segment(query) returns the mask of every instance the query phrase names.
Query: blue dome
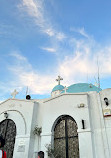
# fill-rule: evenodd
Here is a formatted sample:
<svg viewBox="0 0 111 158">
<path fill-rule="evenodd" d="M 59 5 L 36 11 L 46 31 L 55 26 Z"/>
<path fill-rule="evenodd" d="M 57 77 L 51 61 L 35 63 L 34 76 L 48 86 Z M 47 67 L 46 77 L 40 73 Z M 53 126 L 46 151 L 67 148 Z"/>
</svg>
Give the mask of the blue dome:
<svg viewBox="0 0 111 158">
<path fill-rule="evenodd" d="M 66 88 L 68 88 L 66 92 L 70 93 L 74 93 L 87 92 L 94 91 L 98 92 L 102 90 L 102 89 L 97 87 L 92 84 L 84 83 L 77 83 L 79 84 L 74 84 L 68 87 Z M 64 92 L 65 91 L 61 92 L 64 93 Z"/>
<path fill-rule="evenodd" d="M 60 85 L 56 85 L 52 90 L 52 92 L 59 90 L 61 90 L 61 92 L 64 88 L 64 86 Z"/>
</svg>

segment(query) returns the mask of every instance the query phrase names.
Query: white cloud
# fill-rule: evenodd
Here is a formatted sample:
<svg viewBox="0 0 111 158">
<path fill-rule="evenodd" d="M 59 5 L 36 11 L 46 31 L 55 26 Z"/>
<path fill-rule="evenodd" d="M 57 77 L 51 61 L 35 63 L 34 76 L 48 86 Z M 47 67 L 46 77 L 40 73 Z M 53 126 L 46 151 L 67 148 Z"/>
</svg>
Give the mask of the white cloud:
<svg viewBox="0 0 111 158">
<path fill-rule="evenodd" d="M 47 35 L 51 37 L 55 37 L 57 39 L 55 40 L 62 41 L 66 38 L 66 35 L 63 33 L 58 31 L 51 28 L 47 28 L 49 29 L 44 29 L 44 31 Z"/>
<path fill-rule="evenodd" d="M 13 81 L 10 80 L 7 84 L 2 83 L 1 86 L 2 86 L 0 90 L 5 94 L 6 92 L 7 87 L 9 87 L 8 89 L 12 91 L 17 87 L 20 91 L 22 86 L 22 88 L 23 88 L 28 86 L 31 94 L 50 94 L 50 93 L 52 89 L 57 83 L 55 81 L 55 77 L 56 79 L 57 75 L 61 75 L 64 79 L 61 84 L 68 86 L 75 83 L 80 82 L 87 82 L 87 76 L 89 76 L 89 81 L 92 77 L 94 81 L 94 75 L 97 79 L 97 56 L 99 61 L 100 74 L 100 78 L 103 78 L 111 76 L 111 68 L 110 64 L 111 58 L 111 46 L 99 46 L 99 49 L 98 47 L 98 43 L 89 39 L 87 40 L 82 40 L 70 39 L 71 41 L 71 46 L 73 45 L 74 49 L 72 53 L 73 54 L 67 54 L 66 56 L 59 59 L 59 63 L 57 63 L 55 68 L 54 71 L 47 75 L 46 73 L 42 74 L 33 68 L 31 64 L 26 57 L 22 55 L 22 53 L 15 51 L 11 52 L 9 56 L 9 57 L 13 58 L 13 60 L 9 66 L 8 64 L 8 69 L 11 73 L 13 77 Z M 55 53 L 55 49 L 51 47 L 45 47 L 41 49 L 43 49 L 50 52 Z M 59 53 L 58 56 L 59 58 Z"/>
<path fill-rule="evenodd" d="M 14 57 L 19 60 L 26 61 L 27 59 L 27 58 L 21 55 L 21 54 L 16 51 L 12 52 L 9 54 L 9 55 L 13 57 Z"/>
<path fill-rule="evenodd" d="M 43 31 L 41 32 L 46 34 L 50 37 L 52 37 L 59 41 L 61 41 L 66 38 L 66 35 L 63 33 L 54 28 L 53 25 L 51 21 L 47 15 L 47 13 L 45 9 L 44 10 L 44 5 L 43 0 L 22 0 L 22 4 L 17 7 L 20 9 L 28 13 L 28 15 L 32 17 L 35 24 L 40 27 L 40 30 Z"/>
<path fill-rule="evenodd" d="M 54 86 L 54 82 L 51 82 L 55 79 L 54 78 L 53 74 L 51 75 L 42 74 L 42 75 L 32 68 L 31 64 L 28 62 L 27 58 L 23 56 L 23 55 L 16 51 L 17 52 L 11 53 L 9 55 L 14 57 L 14 62 L 9 66 L 8 64 L 8 70 L 12 73 L 13 77 L 13 82 L 9 81 L 8 86 L 9 87 L 11 87 L 11 91 L 16 88 L 16 89 L 21 91 L 23 88 L 28 86 L 31 93 L 32 94 L 44 94 L 49 93 L 49 95 L 51 91 Z M 6 88 L 4 85 L 3 87 L 6 89 Z M 18 60 L 15 60 L 16 59 Z"/>
<path fill-rule="evenodd" d="M 61 41 L 66 38 L 66 35 L 64 33 L 58 32 L 56 36 L 57 39 Z"/>
<path fill-rule="evenodd" d="M 22 2 L 19 6 L 18 4 L 18 8 L 23 12 L 21 13 L 25 13 L 26 12 L 33 21 L 39 28 L 40 26 L 41 31 L 44 32 L 49 29 L 50 30 L 51 28 L 49 24 L 48 22 L 47 24 L 47 20 L 44 16 L 44 13 L 43 0 L 22 0 Z"/>
<path fill-rule="evenodd" d="M 56 49 L 54 48 L 47 47 L 43 47 L 42 49 L 49 52 L 54 53 L 56 53 Z"/>
<path fill-rule="evenodd" d="M 0 21 L 0 37 L 4 39 L 5 38 L 11 38 L 12 40 L 12 37 L 17 37 L 18 39 L 22 36 L 21 35 L 18 31 L 18 30 L 15 26 L 11 24 L 10 26 L 9 22 L 7 25 L 5 22 L 3 24 L 2 21 Z M 12 30 L 13 30 L 13 31 L 12 32 Z"/>
<path fill-rule="evenodd" d="M 19 7 L 20 7 L 26 11 L 27 11 L 29 15 L 35 18 L 36 22 L 36 24 L 42 27 L 43 27 L 44 21 L 43 12 L 43 8 L 42 4 L 43 6 L 42 0 L 41 1 L 39 0 L 36 1 L 32 0 L 23 0 L 23 1 L 22 5 L 19 5 Z"/>
<path fill-rule="evenodd" d="M 49 29 L 44 29 L 44 32 L 51 37 L 55 35 L 55 31 L 51 28 L 47 28 Z"/>
<path fill-rule="evenodd" d="M 74 28 L 70 28 L 70 30 L 78 33 L 87 38 L 91 38 L 90 37 L 86 32 L 84 28 L 85 27 L 80 28 L 76 28 L 72 27 Z"/>
<path fill-rule="evenodd" d="M 41 75 L 36 72 L 28 72 L 30 73 L 25 72 L 21 72 L 22 74 L 18 76 L 20 81 L 23 87 L 24 86 L 28 86 L 32 94 L 44 94 L 48 93 L 50 94 L 52 87 L 53 89 L 54 83 L 50 81 L 53 81 L 53 76 Z"/>
<path fill-rule="evenodd" d="M 111 46 L 107 47 L 96 50 L 95 54 L 93 54 L 92 49 L 92 47 L 89 47 L 88 44 L 86 45 L 85 46 L 83 42 L 83 45 L 81 45 L 82 48 L 85 47 L 82 52 L 78 50 L 75 51 L 73 55 L 69 55 L 67 56 L 62 60 L 61 61 L 59 65 L 57 62 L 57 66 L 56 66 L 54 71 L 47 75 L 48 74 L 41 74 L 34 70 L 30 63 L 26 59 L 23 63 L 21 60 L 22 57 L 22 59 L 26 58 L 25 59 L 27 58 L 23 56 L 16 52 L 16 54 L 15 58 L 21 56 L 19 65 L 15 64 L 15 66 L 11 65 L 9 68 L 10 71 L 16 76 L 13 84 L 13 89 L 15 89 L 14 86 L 23 87 L 29 87 L 31 95 L 32 94 L 50 94 L 50 93 L 52 89 L 57 83 L 55 83 L 55 78 L 60 74 L 64 79 L 64 81 L 62 81 L 63 85 L 70 86 L 68 85 L 73 84 L 79 82 L 87 82 L 87 75 L 89 75 L 89 78 L 93 78 L 94 81 L 94 76 L 97 77 L 97 55 L 99 59 L 100 71 L 100 77 L 102 78 L 106 77 L 111 76 L 111 68 L 110 64 L 111 58 Z M 84 51 L 88 49 L 88 53 Z M 27 67 L 29 67 L 31 68 L 27 70 Z M 106 53 L 107 51 L 107 55 Z"/>
<path fill-rule="evenodd" d="M 84 28 L 80 28 L 82 29 L 78 29 L 78 32 L 82 35 L 87 38 L 89 38 L 89 35 L 85 32 Z"/>
<path fill-rule="evenodd" d="M 64 61 L 60 64 L 58 72 L 59 70 L 59 72 L 66 80 L 67 81 L 66 84 L 70 84 L 72 81 L 72 83 L 77 82 L 87 82 L 87 75 L 89 76 L 90 80 L 93 80 L 95 75 L 97 79 L 98 68 L 97 65 L 97 57 L 99 61 L 100 77 L 102 78 L 106 77 L 111 76 L 111 68 L 110 64 L 111 58 L 111 46 L 107 47 L 104 47 L 104 49 L 101 45 L 101 48 L 97 49 L 96 48 L 94 53 L 93 51 L 92 53 L 92 49 L 94 51 L 94 47 L 97 47 L 94 44 L 92 48 L 90 45 L 84 43 L 80 45 L 78 50 L 75 53 L 74 51 L 74 55 L 68 56 L 67 55 Z M 81 49 L 82 47 L 82 51 Z"/>
</svg>

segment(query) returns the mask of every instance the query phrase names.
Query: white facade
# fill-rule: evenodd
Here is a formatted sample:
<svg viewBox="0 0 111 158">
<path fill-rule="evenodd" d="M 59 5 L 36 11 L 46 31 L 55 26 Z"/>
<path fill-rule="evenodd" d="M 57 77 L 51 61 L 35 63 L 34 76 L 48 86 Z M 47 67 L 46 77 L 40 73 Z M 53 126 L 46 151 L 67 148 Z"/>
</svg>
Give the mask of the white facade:
<svg viewBox="0 0 111 158">
<path fill-rule="evenodd" d="M 35 158 L 36 152 L 40 151 L 40 150 L 45 152 L 45 158 L 48 158 L 46 151 L 46 145 L 54 142 L 53 136 L 54 132 L 53 132 L 55 124 L 60 116 L 65 115 L 71 116 L 76 122 L 78 127 L 79 148 L 79 152 L 80 158 L 111 158 L 111 117 L 106 114 L 110 115 L 111 103 L 111 89 L 106 89 L 98 93 L 96 91 L 79 93 L 68 93 L 64 94 L 64 93 L 48 99 L 38 100 L 27 100 L 9 99 L 4 102 L 0 104 L 0 123 L 5 119 L 4 112 L 8 112 L 8 119 L 15 121 L 17 131 L 15 144 L 13 158 L 18 158 L 22 157 L 27 158 Z M 38 127 L 42 127 L 42 133 L 38 136 L 33 134 L 33 130 L 36 125 L 38 125 Z M 82 124 L 81 120 L 85 120 L 85 129 L 82 129 Z M 104 98 L 108 98 L 109 105 L 107 106 L 105 103 Z"/>
</svg>

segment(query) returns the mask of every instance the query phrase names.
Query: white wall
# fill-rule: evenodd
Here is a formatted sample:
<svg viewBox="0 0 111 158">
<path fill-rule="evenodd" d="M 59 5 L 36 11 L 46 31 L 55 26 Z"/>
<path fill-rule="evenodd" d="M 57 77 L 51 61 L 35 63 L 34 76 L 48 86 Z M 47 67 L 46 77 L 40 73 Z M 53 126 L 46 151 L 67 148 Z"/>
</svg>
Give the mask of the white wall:
<svg viewBox="0 0 111 158">
<path fill-rule="evenodd" d="M 91 126 L 92 136 L 93 150 L 93 154 L 94 158 L 100 158 L 98 157 L 105 158 L 104 147 L 104 143 L 102 130 L 103 124 L 101 117 L 102 117 L 102 110 L 100 105 L 100 101 L 99 94 L 96 92 L 91 92 L 88 94 L 89 106 L 89 113 Z"/>
<path fill-rule="evenodd" d="M 103 134 L 104 143 L 104 147 L 106 158 L 107 158 L 111 157 L 111 116 L 107 117 L 104 117 L 102 112 L 102 116 L 101 117 L 103 121 L 103 130 L 102 128 Z M 106 110 L 104 109 L 110 109 L 111 111 L 111 88 L 107 88 L 109 89 L 106 89 L 102 91 L 101 91 L 100 95 L 101 105 L 102 111 Z M 108 98 L 109 105 L 107 106 L 105 103 L 104 99 L 105 97 Z"/>
<path fill-rule="evenodd" d="M 8 119 L 10 119 L 14 121 L 16 125 L 17 131 L 15 144 L 13 158 L 19 158 L 21 157 L 28 158 L 32 157 L 34 150 L 34 146 L 32 145 L 34 140 L 33 136 L 32 135 L 32 130 L 36 121 L 37 115 L 36 117 L 37 111 L 36 113 L 37 107 L 37 102 L 36 104 L 32 101 L 24 100 L 10 99 L 0 104 L 0 123 L 3 119 L 4 121 L 4 113 L 6 110 L 9 116 Z M 32 122 L 33 120 L 33 124 Z"/>
<path fill-rule="evenodd" d="M 81 93 L 83 94 L 62 94 L 62 95 L 55 98 L 50 99 L 42 104 L 40 104 L 40 109 L 38 117 L 40 118 L 39 120 L 39 124 L 42 125 L 42 129 L 43 129 L 41 136 L 41 150 L 46 151 L 45 145 L 50 143 L 51 141 L 51 131 L 54 123 L 57 118 L 62 115 L 68 115 L 72 117 L 76 122 L 78 126 L 78 131 L 80 143 L 79 141 L 80 155 L 81 156 L 82 154 L 82 157 L 87 158 L 87 155 L 91 155 L 88 158 L 92 158 L 93 153 L 92 148 L 92 142 L 90 122 L 89 118 L 88 99 L 87 94 Z M 82 129 L 82 125 L 81 121 L 82 119 L 85 120 L 85 124 L 86 128 L 85 130 Z M 85 105 L 86 106 L 82 108 L 78 108 L 78 105 L 82 104 L 80 103 L 84 103 Z M 84 145 L 84 140 L 86 139 L 88 143 L 85 143 Z M 45 158 L 47 158 L 47 154 L 45 152 Z"/>
<path fill-rule="evenodd" d="M 46 148 L 46 144 L 53 142 L 53 130 L 54 124 L 58 117 L 62 115 L 68 115 L 72 117 L 76 122 L 78 127 L 79 145 L 80 154 L 80 158 L 111 158 L 111 137 L 110 139 L 111 131 L 111 117 L 104 117 L 103 114 L 104 109 L 111 108 L 111 89 L 107 89 L 100 92 L 100 94 L 96 92 L 81 93 L 75 94 L 62 94 L 53 98 L 46 99 L 41 101 L 25 100 L 10 99 L 0 104 L 0 122 L 4 120 L 4 113 L 6 110 L 9 115 L 9 119 L 12 119 L 15 123 L 17 127 L 17 132 L 15 145 L 14 152 L 14 158 L 18 158 L 22 157 L 27 158 L 35 158 L 33 153 L 41 150 L 45 152 L 45 158 L 47 158 Z M 42 127 L 42 131 L 41 136 L 33 136 L 33 130 L 36 124 L 38 127 Z M 25 146 L 25 152 L 18 152 L 20 144 Z M 107 97 L 109 101 L 109 106 L 105 106 L 104 97 Z M 85 120 L 85 129 L 82 129 L 82 125 L 81 120 Z M 85 106 L 81 108 L 77 107 L 83 102 Z"/>
</svg>

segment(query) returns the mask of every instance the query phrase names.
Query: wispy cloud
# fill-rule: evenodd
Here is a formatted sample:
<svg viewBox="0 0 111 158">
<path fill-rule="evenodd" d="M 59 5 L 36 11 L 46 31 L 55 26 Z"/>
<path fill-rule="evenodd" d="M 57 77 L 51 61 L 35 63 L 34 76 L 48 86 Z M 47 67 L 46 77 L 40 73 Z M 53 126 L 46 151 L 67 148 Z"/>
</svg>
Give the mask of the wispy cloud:
<svg viewBox="0 0 111 158">
<path fill-rule="evenodd" d="M 74 54 L 70 56 L 66 56 L 64 60 L 61 63 L 59 67 L 59 73 L 69 82 L 67 82 L 68 84 L 72 82 L 72 83 L 77 82 L 87 82 L 87 76 L 89 76 L 89 80 L 92 81 L 94 78 L 95 75 L 97 77 L 98 68 L 97 67 L 97 57 L 99 61 L 100 77 L 103 78 L 111 76 L 111 68 L 110 64 L 111 56 L 111 46 L 105 47 L 101 46 L 101 48 L 97 49 L 96 48 L 97 44 L 91 45 L 87 43 L 82 43 L 79 45 L 79 49 L 77 46 L 77 50 L 74 53 Z"/>
<path fill-rule="evenodd" d="M 53 28 L 47 28 L 49 29 L 44 29 L 43 32 L 47 34 L 47 35 L 51 37 L 55 35 L 55 30 L 51 29 Z"/>
<path fill-rule="evenodd" d="M 13 61 L 14 62 L 10 64 L 12 65 L 8 65 L 8 69 L 11 73 L 12 74 L 14 79 L 12 84 L 10 81 L 9 83 L 9 87 L 11 87 L 11 89 L 15 89 L 16 88 L 20 90 L 24 89 L 23 88 L 28 86 L 30 90 L 31 93 L 34 94 L 43 94 L 50 93 L 51 90 L 54 85 L 54 83 L 50 81 L 53 81 L 54 79 L 53 73 L 52 75 L 48 75 L 44 74 L 42 75 L 35 70 L 33 68 L 30 63 L 29 63 L 27 58 L 22 55 L 21 53 L 16 51 L 17 52 L 11 53 L 10 52 L 10 56 L 12 56 L 14 57 Z M 15 60 L 16 59 L 18 60 Z"/>
<path fill-rule="evenodd" d="M 93 78 L 94 81 L 94 76 L 97 76 L 97 56 L 99 57 L 100 73 L 100 77 L 102 78 L 106 77 L 111 76 L 111 68 L 110 64 L 111 58 L 111 46 L 103 48 L 102 45 L 100 49 L 96 50 L 95 54 L 93 54 L 92 49 L 93 48 L 87 45 L 84 45 L 85 48 L 84 48 L 82 52 L 80 50 L 76 50 L 73 55 L 66 56 L 62 61 L 61 59 L 60 65 L 58 62 L 57 65 L 55 68 L 54 72 L 51 72 L 51 74 L 41 74 L 34 69 L 28 61 L 27 58 L 22 55 L 18 52 L 17 51 L 14 55 L 12 52 L 14 58 L 17 58 L 19 61 L 19 65 L 15 63 L 15 65 L 13 65 L 13 64 L 9 66 L 9 70 L 13 73 L 13 76 L 15 76 L 15 80 L 14 80 L 12 85 L 13 89 L 15 89 L 14 86 L 23 87 L 21 88 L 28 86 L 32 94 L 50 94 L 50 93 L 52 89 L 56 84 L 55 81 L 56 75 L 60 74 L 64 79 L 63 84 L 68 86 L 71 84 L 79 82 L 87 82 L 87 73 L 89 76 L 89 78 Z M 84 51 L 88 49 L 89 53 L 88 53 Z M 30 67 L 30 69 L 27 69 L 27 67 Z M 25 62 L 22 62 L 22 58 L 23 60 Z M 83 45 L 80 46 L 83 48 Z M 107 51 L 107 55 L 106 53 Z"/>
<path fill-rule="evenodd" d="M 57 32 L 56 38 L 61 41 L 66 38 L 66 35 L 63 33 L 59 32 L 58 34 Z"/>
<path fill-rule="evenodd" d="M 55 79 L 59 74 L 64 78 L 63 85 L 70 86 L 68 85 L 73 84 L 79 82 L 87 82 L 87 75 L 89 75 L 89 78 L 93 78 L 94 80 L 94 76 L 97 76 L 97 56 L 99 60 L 100 72 L 100 77 L 103 78 L 111 76 L 111 68 L 110 64 L 111 58 L 111 45 L 105 46 L 102 45 L 98 47 L 98 43 L 90 38 L 90 36 L 88 35 L 89 38 L 81 39 L 71 38 L 69 36 L 69 48 L 72 47 L 75 49 L 72 49 L 72 53 L 68 54 L 65 49 L 62 48 L 66 55 L 59 59 L 59 62 L 57 62 L 54 71 L 47 75 L 46 73 L 42 74 L 37 70 L 34 69 L 32 65 L 24 55 L 19 51 L 14 51 L 9 54 L 9 58 L 11 58 L 12 59 L 10 64 L 8 64 L 8 71 L 10 71 L 13 79 L 13 82 L 11 79 L 6 85 L 3 81 L 1 84 L 0 82 L 1 86 L 0 90 L 5 94 L 7 90 L 7 86 L 11 92 L 14 88 L 18 88 L 21 92 L 23 88 L 28 86 L 31 94 L 50 94 L 52 88 L 56 85 L 55 80 Z M 42 47 L 41 49 L 52 53 L 56 53 L 57 50 L 53 47 Z M 60 36 L 62 36 L 61 33 Z M 58 56 L 60 55 L 59 53 Z"/>
<path fill-rule="evenodd" d="M 15 51 L 12 52 L 8 55 L 14 57 L 18 60 L 27 61 L 26 57 L 23 56 L 19 53 Z"/>
<path fill-rule="evenodd" d="M 56 49 L 54 48 L 46 47 L 42 47 L 44 48 L 40 48 L 42 49 L 49 52 L 54 53 L 56 53 Z"/>
<path fill-rule="evenodd" d="M 33 18 L 33 22 L 40 28 L 41 32 L 46 34 L 50 37 L 56 38 L 56 40 L 61 41 L 66 38 L 66 36 L 63 32 L 59 31 L 53 27 L 53 25 L 50 19 L 49 17 L 48 19 L 47 13 L 44 7 L 44 1 L 42 0 L 22 0 L 22 4 L 18 5 L 18 8 L 24 12 L 27 12 L 29 16 Z"/>
<path fill-rule="evenodd" d="M 31 0 L 23 0 L 21 5 L 17 6 L 24 11 L 26 11 L 30 16 L 34 18 L 36 24 L 42 28 L 44 27 L 45 20 L 44 19 L 44 14 L 43 5 L 43 1 L 41 0 L 42 1 L 38 0 L 37 1 Z"/>
<path fill-rule="evenodd" d="M 15 27 L 13 24 L 9 25 L 11 24 L 7 24 L 5 21 L 4 23 L 0 22 L 0 37 L 3 37 L 3 39 L 6 38 L 11 38 L 9 37 L 13 38 L 11 37 L 17 37 L 18 39 L 21 38 L 21 34 L 19 32 L 18 34 L 18 29 L 16 28 Z M 12 32 L 12 30 L 13 30 L 13 31 Z"/>
<path fill-rule="evenodd" d="M 76 28 L 72 27 L 74 28 L 70 28 L 70 30 L 78 33 L 83 36 L 87 38 L 91 38 L 90 37 L 86 32 L 84 28 L 85 27 L 80 28 Z"/>
<path fill-rule="evenodd" d="M 82 29 L 78 29 L 78 32 L 82 35 L 87 38 L 89 38 L 89 35 L 86 33 L 84 28 L 80 28 Z"/>
</svg>

